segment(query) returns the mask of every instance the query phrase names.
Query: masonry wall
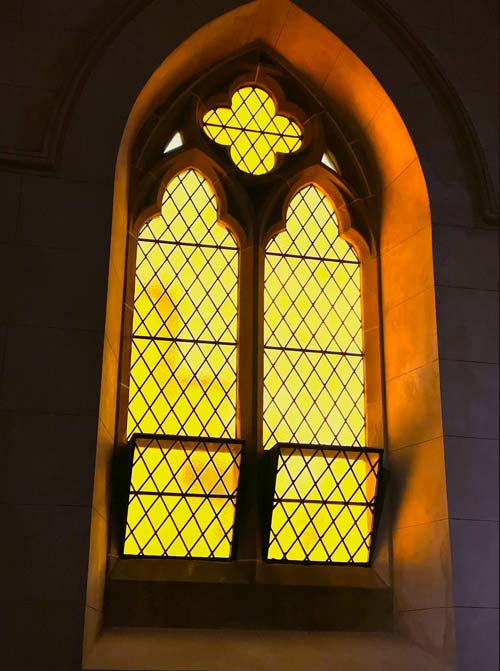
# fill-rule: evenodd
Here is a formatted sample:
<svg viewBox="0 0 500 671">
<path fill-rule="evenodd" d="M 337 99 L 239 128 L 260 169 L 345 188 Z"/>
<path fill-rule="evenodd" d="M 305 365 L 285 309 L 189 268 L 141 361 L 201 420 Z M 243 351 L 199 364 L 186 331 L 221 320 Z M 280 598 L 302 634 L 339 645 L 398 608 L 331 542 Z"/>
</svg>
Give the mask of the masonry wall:
<svg viewBox="0 0 500 671">
<path fill-rule="evenodd" d="M 67 142 L 61 127 L 62 161 L 43 160 L 51 152 L 49 140 L 56 106 L 70 98 L 78 65 L 99 38 L 112 51 L 118 36 L 141 26 L 141 8 L 159 3 L 59 1 L 9 0 L 0 6 L 0 118 L 0 443 L 0 516 L 4 547 L 1 557 L 1 660 L 8 669 L 80 670 L 97 432 L 112 450 L 111 429 L 98 419 L 113 188 L 113 169 L 126 113 L 111 117 L 100 110 L 101 99 L 90 96 L 83 84 L 68 123 L 72 131 Z M 422 107 L 422 81 L 374 2 L 360 3 L 305 0 L 297 4 L 338 34 L 374 72 L 401 112 L 419 152 L 431 200 L 434 281 L 421 296 L 404 296 L 392 318 L 426 320 L 429 304 L 436 304 L 440 386 L 445 454 L 435 452 L 435 435 L 421 435 L 398 445 L 391 455 L 392 466 L 406 486 L 396 494 L 400 511 L 412 510 L 411 516 L 396 518 L 396 538 L 418 565 L 423 526 L 431 545 L 443 532 L 451 549 L 452 590 L 442 594 L 442 576 L 409 583 L 411 610 L 401 605 L 403 627 L 422 630 L 421 646 L 439 651 L 447 647 L 446 621 L 456 633 L 458 671 L 496 671 L 498 660 L 498 227 L 479 205 L 473 167 L 464 160 L 463 138 L 453 136 L 452 113 L 428 85 L 429 105 Z M 391 0 L 389 10 L 435 57 L 443 75 L 457 91 L 474 128 L 493 184 L 498 182 L 497 92 L 498 40 L 495 0 L 472 4 L 456 0 L 414 3 L 410 0 Z M 159 62 L 196 28 L 240 3 L 220 0 L 209 3 L 172 3 L 172 22 L 153 35 Z M 143 81 L 151 74 L 132 39 L 120 72 L 97 69 L 104 50 L 88 63 L 88 72 L 99 72 L 101 88 L 128 87 L 131 107 Z M 426 497 L 426 506 L 418 508 L 419 495 L 442 468 L 447 489 Z M 420 389 L 422 368 L 418 362 L 405 370 L 404 389 Z M 93 142 L 74 131 L 88 126 L 93 119 Z M 94 524 L 108 524 L 105 509 L 93 516 Z M 104 487 L 106 474 L 98 467 L 95 487 Z M 96 153 L 85 152 L 86 145 L 99 148 Z M 115 32 L 109 27 L 121 16 Z"/>
</svg>

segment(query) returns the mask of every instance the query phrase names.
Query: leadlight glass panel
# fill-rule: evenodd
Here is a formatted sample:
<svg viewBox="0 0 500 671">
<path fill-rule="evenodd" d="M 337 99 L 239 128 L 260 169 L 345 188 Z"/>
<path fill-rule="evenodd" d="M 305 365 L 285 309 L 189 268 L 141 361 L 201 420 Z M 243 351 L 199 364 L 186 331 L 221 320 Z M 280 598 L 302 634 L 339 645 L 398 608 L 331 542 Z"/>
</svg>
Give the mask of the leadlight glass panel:
<svg viewBox="0 0 500 671">
<path fill-rule="evenodd" d="M 241 454 L 241 441 L 193 440 L 181 438 L 135 436 L 124 548 L 124 555 L 190 558 L 228 559 L 231 553 Z"/>
<path fill-rule="evenodd" d="M 353 250 L 339 235 L 335 211 L 328 197 L 316 185 L 304 186 L 292 199 L 287 212 L 286 230 L 273 238 L 266 248 L 264 302 L 264 448 L 269 449 L 277 444 L 278 458 L 268 553 L 268 559 L 280 561 L 313 561 L 331 563 L 367 563 L 369 559 L 378 468 L 378 452 L 374 461 L 367 451 L 347 451 L 364 446 L 364 391 L 359 262 Z"/>
<path fill-rule="evenodd" d="M 376 498 L 377 482 L 381 469 L 382 451 L 373 449 L 341 449 L 278 444 L 276 480 L 268 554 L 268 559 L 282 561 L 365 564 L 369 563 Z"/>
<path fill-rule="evenodd" d="M 195 169 L 187 169 L 175 176 L 166 187 L 160 213 L 143 227 L 138 236 L 127 435 L 138 433 L 222 437 L 229 438 L 235 436 L 238 249 L 233 236 L 218 223 L 216 195 L 210 183 Z"/>
<path fill-rule="evenodd" d="M 254 86 L 245 86 L 236 90 L 231 99 L 231 107 L 217 107 L 210 110 L 203 117 L 202 126 L 206 134 L 216 143 L 228 146 L 231 158 L 237 167 L 244 172 L 258 175 L 270 172 L 275 166 L 277 153 L 288 154 L 298 151 L 302 144 L 302 132 L 299 125 L 289 117 L 277 113 L 273 98 L 264 89 Z"/>
<path fill-rule="evenodd" d="M 329 198 L 315 185 L 307 185 L 291 199 L 287 214 L 286 230 L 273 238 L 267 246 L 265 260 L 264 317 L 264 418 L 263 432 L 264 448 L 269 449 L 276 443 L 292 443 L 352 446 L 364 446 L 364 385 L 361 319 L 359 262 L 352 248 L 339 236 L 337 219 Z"/>
</svg>

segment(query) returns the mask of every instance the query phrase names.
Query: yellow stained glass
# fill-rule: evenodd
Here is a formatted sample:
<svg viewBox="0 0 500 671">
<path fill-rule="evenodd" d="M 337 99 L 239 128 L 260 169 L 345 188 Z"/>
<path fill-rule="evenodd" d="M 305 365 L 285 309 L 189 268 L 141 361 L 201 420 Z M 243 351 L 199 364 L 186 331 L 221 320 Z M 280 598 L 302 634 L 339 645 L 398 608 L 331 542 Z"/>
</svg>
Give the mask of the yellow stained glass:
<svg viewBox="0 0 500 671">
<path fill-rule="evenodd" d="M 294 153 L 302 146 L 302 132 L 298 123 L 287 117 L 278 113 L 273 99 L 264 89 L 254 86 L 244 86 L 235 91 L 231 100 L 231 107 L 217 107 L 208 111 L 204 116 L 202 122 L 205 133 L 218 144 L 229 146 L 230 157 L 240 170 L 256 175 L 267 173 L 274 169 L 277 153 Z"/>
<path fill-rule="evenodd" d="M 375 450 L 364 452 L 320 449 L 291 446 L 280 446 L 278 460 L 268 557 L 273 560 L 325 562 L 334 563 L 369 563 L 376 486 L 380 467 L 380 451 Z"/>
<path fill-rule="evenodd" d="M 236 408 L 236 364 L 238 249 L 232 235 L 218 223 L 216 196 L 209 182 L 196 170 L 188 169 L 175 176 L 166 187 L 160 214 L 143 226 L 138 238 L 129 393 L 128 434 L 143 433 L 193 436 L 234 437 Z"/>
<path fill-rule="evenodd" d="M 360 293 L 359 261 L 351 247 L 339 236 L 336 216 L 329 198 L 315 185 L 307 185 L 294 196 L 287 211 L 286 230 L 271 240 L 266 249 L 264 303 L 264 448 L 269 449 L 277 443 L 350 447 L 364 447 L 364 385 Z M 376 476 L 368 453 L 280 446 L 268 558 L 276 560 L 351 563 L 368 563 L 369 557 Z"/>
<path fill-rule="evenodd" d="M 137 438 L 135 442 L 124 548 L 124 555 L 228 559 L 231 554 L 235 511 L 241 453 L 241 444 L 236 441 L 200 441 Z"/>
<path fill-rule="evenodd" d="M 266 249 L 264 303 L 264 446 L 269 449 L 277 442 L 325 445 L 364 446 L 364 393 L 359 262 L 353 250 L 338 234 L 338 225 L 333 207 L 327 196 L 317 186 L 309 185 L 299 191 L 292 200 L 287 213 L 286 230 L 272 239 Z"/>
</svg>

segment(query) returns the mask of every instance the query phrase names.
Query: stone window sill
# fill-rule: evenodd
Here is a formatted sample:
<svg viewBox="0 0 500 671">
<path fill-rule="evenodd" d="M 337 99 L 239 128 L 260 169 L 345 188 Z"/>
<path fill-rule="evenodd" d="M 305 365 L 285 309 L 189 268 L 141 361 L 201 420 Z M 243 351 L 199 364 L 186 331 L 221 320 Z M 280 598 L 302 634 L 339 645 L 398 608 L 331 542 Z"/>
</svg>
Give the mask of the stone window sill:
<svg viewBox="0 0 500 671">
<path fill-rule="evenodd" d="M 125 627 L 264 629 L 370 631 L 389 631 L 392 627 L 392 590 L 385 584 L 371 567 L 277 564 L 255 561 L 216 562 L 212 561 L 185 560 L 139 559 L 117 559 L 108 580 L 104 621 L 106 627 Z"/>
</svg>

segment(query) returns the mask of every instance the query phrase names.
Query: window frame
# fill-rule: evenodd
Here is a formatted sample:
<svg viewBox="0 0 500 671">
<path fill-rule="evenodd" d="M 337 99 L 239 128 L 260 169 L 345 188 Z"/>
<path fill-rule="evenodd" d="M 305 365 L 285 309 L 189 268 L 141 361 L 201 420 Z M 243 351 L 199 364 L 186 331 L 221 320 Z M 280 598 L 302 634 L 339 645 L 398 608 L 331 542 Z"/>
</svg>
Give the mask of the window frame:
<svg viewBox="0 0 500 671">
<path fill-rule="evenodd" d="M 221 151 L 207 151 L 207 142 L 200 142 L 188 119 L 184 144 L 150 165 L 144 159 L 159 142 L 153 138 L 161 135 L 163 142 L 180 128 L 172 125 L 170 135 L 165 135 L 165 120 L 157 123 L 141 159 L 135 163 L 143 174 L 142 178 L 132 182 L 130 188 L 131 214 L 127 245 L 120 362 L 117 431 L 119 445 L 126 446 L 126 429 L 137 237 L 137 233 L 147 220 L 158 214 L 166 185 L 177 173 L 189 168 L 197 169 L 210 182 L 217 198 L 218 217 L 235 237 L 239 248 L 239 259 L 236 439 L 244 441 L 244 463 L 238 496 L 237 518 L 235 522 L 236 560 L 241 561 L 261 561 L 263 544 L 261 513 L 254 504 L 260 475 L 262 451 L 263 326 L 264 274 L 265 250 L 268 240 L 286 227 L 286 215 L 289 203 L 297 192 L 308 184 L 316 184 L 330 199 L 337 216 L 340 236 L 354 247 L 360 264 L 365 399 L 366 446 L 382 447 L 384 443 L 384 422 L 382 388 L 381 330 L 379 320 L 379 277 L 375 238 L 368 208 L 345 179 L 317 160 L 318 151 L 332 150 L 326 139 L 332 135 L 330 116 L 323 115 L 324 129 L 315 137 L 312 130 L 323 125 L 316 117 L 308 126 L 303 112 L 299 118 L 308 128 L 304 151 L 317 159 L 310 166 L 311 159 L 297 161 L 295 154 L 282 157 L 268 175 L 248 175 L 221 162 Z M 255 83 L 243 75 L 234 81 L 229 93 L 211 96 L 202 104 L 195 104 L 197 126 L 199 130 L 202 111 L 215 102 L 226 105 L 231 91 L 245 84 Z M 269 184 L 270 194 L 261 208 L 255 207 L 246 187 L 253 179 Z M 281 87 L 276 84 L 276 99 L 289 111 L 296 106 L 287 106 Z M 269 92 L 273 80 L 265 74 L 265 87 Z"/>
</svg>

